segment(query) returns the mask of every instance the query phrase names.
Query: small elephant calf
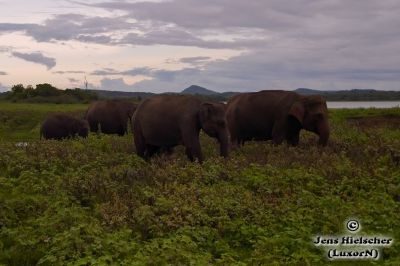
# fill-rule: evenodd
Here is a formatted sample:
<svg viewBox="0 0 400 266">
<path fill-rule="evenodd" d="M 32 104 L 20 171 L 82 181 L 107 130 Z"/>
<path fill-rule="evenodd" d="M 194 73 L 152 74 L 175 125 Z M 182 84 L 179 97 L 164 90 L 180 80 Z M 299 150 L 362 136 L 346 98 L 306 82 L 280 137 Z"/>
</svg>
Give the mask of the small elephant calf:
<svg viewBox="0 0 400 266">
<path fill-rule="evenodd" d="M 71 138 L 77 136 L 86 138 L 88 136 L 89 128 L 88 121 L 79 119 L 67 115 L 61 114 L 56 114 L 50 116 L 46 118 L 41 127 L 40 134 L 40 138 L 49 139 L 53 139 L 60 140 L 66 138 Z"/>
</svg>

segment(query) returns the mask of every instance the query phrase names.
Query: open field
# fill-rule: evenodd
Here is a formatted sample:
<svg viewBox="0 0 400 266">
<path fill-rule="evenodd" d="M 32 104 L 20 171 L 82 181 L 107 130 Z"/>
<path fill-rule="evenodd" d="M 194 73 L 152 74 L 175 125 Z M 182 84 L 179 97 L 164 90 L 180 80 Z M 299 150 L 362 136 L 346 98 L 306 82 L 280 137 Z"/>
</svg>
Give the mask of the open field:
<svg viewBox="0 0 400 266">
<path fill-rule="evenodd" d="M 0 102 L 0 141 L 8 141 L 12 140 L 19 141 L 17 140 L 24 141 L 37 139 L 39 138 L 40 124 L 45 118 L 47 114 L 55 112 L 67 112 L 79 117 L 83 117 L 84 113 L 87 108 L 88 104 L 26 104 L 14 103 Z"/>
<path fill-rule="evenodd" d="M 344 223 L 349 217 L 357 218 L 362 224 L 362 235 L 386 235 L 396 239 L 392 247 L 382 249 L 382 258 L 378 261 L 351 262 L 351 265 L 400 265 L 400 131 L 399 126 L 400 108 L 336 110 L 330 112 L 332 134 L 328 148 L 316 147 L 316 136 L 303 132 L 299 147 L 274 146 L 267 142 L 250 142 L 241 149 L 232 152 L 226 161 L 217 155 L 217 146 L 213 139 L 203 135 L 201 141 L 206 160 L 203 165 L 188 162 L 181 147 L 171 156 L 155 157 L 149 164 L 134 154 L 132 135 L 122 137 L 91 134 L 87 140 L 39 141 L 39 126 L 46 113 L 56 111 L 70 112 L 82 117 L 87 105 L 13 104 L 0 104 L 0 265 L 109 265 L 113 264 L 136 265 L 322 265 L 329 264 L 350 265 L 349 260 L 341 263 L 326 261 L 324 249 L 313 246 L 312 240 L 317 235 L 340 235 L 346 233 Z M 15 147 L 16 142 L 29 141 L 27 147 Z"/>
</svg>

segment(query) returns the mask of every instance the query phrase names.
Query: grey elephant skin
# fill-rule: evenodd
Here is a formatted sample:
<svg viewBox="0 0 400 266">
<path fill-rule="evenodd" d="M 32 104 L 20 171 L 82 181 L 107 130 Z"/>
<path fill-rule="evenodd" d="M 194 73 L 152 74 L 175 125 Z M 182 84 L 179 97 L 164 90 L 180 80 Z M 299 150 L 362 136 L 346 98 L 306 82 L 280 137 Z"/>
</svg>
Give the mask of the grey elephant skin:
<svg viewBox="0 0 400 266">
<path fill-rule="evenodd" d="M 137 105 L 131 102 L 122 100 L 106 100 L 104 101 L 98 101 L 91 104 L 86 112 L 85 117 L 89 124 L 91 132 L 99 132 L 99 128 L 102 133 L 109 134 L 117 134 L 122 136 L 128 132 L 128 125 L 136 109 Z"/>
<path fill-rule="evenodd" d="M 229 135 L 225 114 L 226 106 L 221 103 L 205 102 L 192 96 L 186 95 L 160 95 L 145 100 L 140 103 L 137 109 L 132 122 L 132 126 L 135 144 L 138 155 L 147 159 L 157 152 L 170 151 L 173 147 L 181 144 L 185 146 L 186 150 L 186 154 L 191 161 L 198 159 L 199 163 L 203 161 L 203 157 L 200 144 L 199 137 L 200 130 L 204 130 L 206 134 L 218 140 L 220 145 L 220 156 L 228 157 Z"/>
<path fill-rule="evenodd" d="M 49 139 L 54 139 L 59 140 L 67 138 L 72 138 L 78 136 L 86 138 L 88 136 L 89 128 L 87 121 L 85 120 L 75 118 L 68 115 L 60 114 L 56 114 L 47 117 L 43 123 L 41 127 L 40 134 L 40 138 Z"/>
<path fill-rule="evenodd" d="M 328 112 L 326 102 L 322 97 L 317 95 L 303 96 L 291 91 L 283 91 L 266 90 L 262 91 L 249 93 L 244 93 L 236 95 L 229 100 L 226 114 L 232 143 L 235 146 L 243 145 L 245 141 L 252 140 L 271 140 L 276 144 L 280 144 L 285 140 L 291 145 L 296 146 L 299 142 L 299 134 L 302 129 L 316 133 L 319 137 L 319 144 L 324 146 L 327 145 L 330 133 L 328 118 Z"/>
</svg>

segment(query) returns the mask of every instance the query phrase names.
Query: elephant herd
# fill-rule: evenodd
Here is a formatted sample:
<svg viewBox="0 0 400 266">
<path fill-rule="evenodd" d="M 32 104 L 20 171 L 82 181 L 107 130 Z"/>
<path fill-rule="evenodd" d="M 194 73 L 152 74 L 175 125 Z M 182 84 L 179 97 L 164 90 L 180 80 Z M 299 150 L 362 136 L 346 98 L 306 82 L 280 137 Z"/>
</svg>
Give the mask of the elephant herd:
<svg viewBox="0 0 400 266">
<path fill-rule="evenodd" d="M 48 139 L 60 139 L 76 136 L 87 137 L 89 131 L 94 132 L 100 131 L 107 134 L 117 134 L 121 136 L 127 133 L 128 123 L 131 124 L 137 155 L 147 159 L 157 153 L 170 153 L 176 145 L 184 145 L 187 157 L 192 161 L 196 160 L 203 161 L 199 136 L 201 130 L 219 142 L 221 156 L 227 157 L 230 147 L 238 147 L 251 140 L 271 140 L 275 144 L 281 144 L 284 140 L 290 145 L 296 146 L 299 141 L 299 136 L 301 128 L 319 135 L 319 144 L 323 146 L 327 145 L 330 133 L 326 101 L 319 95 L 304 96 L 290 91 L 264 90 L 260 92 L 241 93 L 234 96 L 225 104 L 205 101 L 189 95 L 159 95 L 142 101 L 137 105 L 127 101 L 117 100 L 98 101 L 91 104 L 86 112 L 83 120 L 60 114 L 48 117 L 43 123 L 41 129 L 41 137 Z"/>
</svg>

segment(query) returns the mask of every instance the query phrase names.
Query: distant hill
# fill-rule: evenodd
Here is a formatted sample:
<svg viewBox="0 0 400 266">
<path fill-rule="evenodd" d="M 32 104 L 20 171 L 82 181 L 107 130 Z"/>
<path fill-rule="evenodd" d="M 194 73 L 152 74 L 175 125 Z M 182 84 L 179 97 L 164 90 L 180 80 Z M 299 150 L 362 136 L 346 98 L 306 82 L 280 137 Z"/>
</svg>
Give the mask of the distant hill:
<svg viewBox="0 0 400 266">
<path fill-rule="evenodd" d="M 220 93 L 221 97 L 222 97 L 227 100 L 233 96 L 238 94 L 241 92 L 222 92 L 224 93 Z"/>
<path fill-rule="evenodd" d="M 305 95 L 317 94 L 322 96 L 328 101 L 400 101 L 400 91 L 383 91 L 368 89 L 358 89 L 346 90 L 326 91 L 316 90 L 305 88 L 299 88 L 294 91 L 300 94 Z"/>
<path fill-rule="evenodd" d="M 310 95 L 317 94 L 323 96 L 326 100 L 331 101 L 400 101 L 400 91 L 381 91 L 369 89 L 338 90 L 334 91 L 329 91 L 315 90 L 307 88 L 299 88 L 294 91 L 303 95 Z M 196 85 L 192 85 L 181 92 L 181 93 L 186 94 L 191 94 L 201 96 L 205 98 L 217 100 L 222 101 L 226 101 L 230 98 L 239 92 L 225 92 L 219 93 Z"/>
<path fill-rule="evenodd" d="M 303 95 L 321 94 L 321 92 L 325 92 L 324 93 L 327 91 L 312 90 L 314 89 L 304 88 L 299 88 L 294 91 L 296 92 Z"/>
<path fill-rule="evenodd" d="M 97 90 L 89 90 L 92 92 L 97 93 L 97 95 L 101 98 L 132 98 L 143 99 L 148 98 L 155 95 L 155 93 L 145 92 L 133 92 L 117 91 Z"/>
<path fill-rule="evenodd" d="M 158 94 L 155 93 L 143 92 L 110 91 L 104 90 L 82 90 L 78 89 L 70 90 L 59 90 L 48 84 L 38 84 L 36 90 L 29 86 L 26 88 L 19 84 L 14 86 L 11 91 L 0 93 L 0 100 L 19 102 L 57 102 L 61 103 L 88 102 L 97 99 L 125 98 L 126 99 L 139 100 L 148 98 Z M 317 94 L 322 96 L 328 101 L 400 101 L 400 91 L 384 91 L 368 89 L 339 90 L 331 91 L 317 90 L 306 88 L 299 88 L 294 91 L 303 95 L 308 95 Z M 220 93 L 197 85 L 193 85 L 183 90 L 180 94 L 189 94 L 194 95 L 205 100 L 222 101 L 226 101 L 233 96 L 240 92 L 224 92 Z M 176 94 L 166 92 L 165 94 Z"/>
<path fill-rule="evenodd" d="M 208 96 L 212 95 L 216 95 L 220 94 L 220 93 L 210 90 L 200 86 L 195 85 L 191 85 L 191 86 L 185 89 L 181 92 L 182 94 L 203 95 Z"/>
</svg>

